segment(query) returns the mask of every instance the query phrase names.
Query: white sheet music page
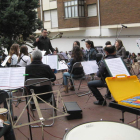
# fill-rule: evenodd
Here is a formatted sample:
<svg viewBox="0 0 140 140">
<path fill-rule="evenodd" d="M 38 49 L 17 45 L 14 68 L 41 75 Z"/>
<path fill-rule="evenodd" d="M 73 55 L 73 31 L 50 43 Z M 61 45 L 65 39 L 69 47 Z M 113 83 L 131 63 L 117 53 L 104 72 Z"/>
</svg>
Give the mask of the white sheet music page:
<svg viewBox="0 0 140 140">
<path fill-rule="evenodd" d="M 105 61 L 113 77 L 115 77 L 117 75 L 122 74 L 126 74 L 127 76 L 131 76 L 130 75 L 127 70 L 121 58 L 114 58 L 112 59 L 105 59 Z"/>
<path fill-rule="evenodd" d="M 47 64 L 47 56 L 42 56 L 42 62 L 43 64 Z"/>
<path fill-rule="evenodd" d="M 0 89 L 8 89 L 5 87 L 9 87 L 10 85 L 10 68 L 0 68 Z"/>
<path fill-rule="evenodd" d="M 11 56 L 7 56 L 1 65 L 2 66 L 4 67 L 5 66 L 7 62 L 10 57 Z"/>
<path fill-rule="evenodd" d="M 0 68 L 0 89 L 11 89 L 15 88 L 24 87 L 25 76 L 23 76 L 25 73 L 25 67 L 14 67 L 16 68 L 12 67 L 14 68 Z"/>
<path fill-rule="evenodd" d="M 64 60 L 60 60 L 62 61 L 58 62 L 58 69 L 56 70 L 63 70 L 68 69 L 68 66 L 67 66 L 65 61 Z"/>
<path fill-rule="evenodd" d="M 58 56 L 56 55 L 47 55 L 47 66 L 48 64 L 51 68 L 52 69 L 58 69 Z"/>
<path fill-rule="evenodd" d="M 24 87 L 25 77 L 26 76 L 22 76 L 25 74 L 25 67 L 14 67 L 16 68 L 11 68 L 11 69 L 10 73 L 11 71 L 10 78 L 10 87 L 15 88 L 20 87 Z"/>
<path fill-rule="evenodd" d="M 85 73 L 86 75 L 94 73 L 97 73 L 98 70 L 98 66 L 95 60 L 93 61 L 89 61 L 81 62 L 82 65 Z"/>
</svg>

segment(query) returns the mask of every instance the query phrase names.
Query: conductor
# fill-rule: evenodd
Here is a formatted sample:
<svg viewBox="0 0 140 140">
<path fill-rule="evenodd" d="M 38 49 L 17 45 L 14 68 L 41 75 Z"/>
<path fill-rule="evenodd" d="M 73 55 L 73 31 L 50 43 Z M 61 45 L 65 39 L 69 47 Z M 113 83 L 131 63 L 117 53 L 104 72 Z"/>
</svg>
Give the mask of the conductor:
<svg viewBox="0 0 140 140">
<path fill-rule="evenodd" d="M 50 49 L 52 53 L 53 53 L 55 49 L 52 47 L 50 40 L 47 36 L 47 29 L 42 29 L 41 31 L 42 35 L 38 38 L 36 38 L 36 40 L 33 44 L 33 45 L 38 47 L 38 50 L 39 48 L 42 52 L 43 50 L 46 51 L 46 54 L 50 54 Z"/>
</svg>

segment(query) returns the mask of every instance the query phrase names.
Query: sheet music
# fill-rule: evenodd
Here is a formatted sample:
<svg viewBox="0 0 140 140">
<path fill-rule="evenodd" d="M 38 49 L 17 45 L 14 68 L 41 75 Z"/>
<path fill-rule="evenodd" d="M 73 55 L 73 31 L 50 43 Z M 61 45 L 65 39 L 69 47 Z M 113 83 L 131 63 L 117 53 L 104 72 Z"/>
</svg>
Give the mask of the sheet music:
<svg viewBox="0 0 140 140">
<path fill-rule="evenodd" d="M 43 64 L 47 64 L 47 56 L 42 56 L 42 62 Z"/>
<path fill-rule="evenodd" d="M 25 76 L 23 76 L 25 73 L 25 67 L 17 67 L 13 68 L 0 68 L 0 89 L 11 89 L 20 87 L 24 87 Z"/>
<path fill-rule="evenodd" d="M 43 57 L 45 55 L 46 51 L 41 51 Z"/>
<path fill-rule="evenodd" d="M 48 56 L 43 56 L 42 59 L 43 64 L 46 64 L 50 66 L 52 70 L 53 69 L 58 69 L 58 56 L 56 55 L 46 55 Z"/>
<path fill-rule="evenodd" d="M 113 59 L 105 59 L 105 61 L 113 77 L 115 77 L 117 75 L 122 74 L 126 74 L 127 76 L 131 76 L 130 75 L 125 66 L 121 58 L 115 58 Z"/>
<path fill-rule="evenodd" d="M 24 85 L 25 80 L 25 76 L 23 76 L 25 73 L 25 67 L 17 67 L 15 68 L 11 68 L 11 69 L 10 73 L 11 72 L 10 76 L 11 74 L 10 79 L 10 86 L 13 87 L 23 87 Z"/>
<path fill-rule="evenodd" d="M 7 62 L 10 57 L 11 56 L 7 56 L 1 65 L 2 66 L 4 67 L 5 66 Z"/>
<path fill-rule="evenodd" d="M 10 83 L 10 79 L 9 81 L 10 77 L 10 68 L 0 68 L 0 89 L 5 89 L 4 85 L 5 86 L 8 86 L 9 88 Z"/>
<path fill-rule="evenodd" d="M 82 65 L 85 73 L 86 75 L 94 73 L 97 73 L 98 70 L 98 66 L 95 60 L 93 61 L 89 61 L 81 62 Z"/>
<path fill-rule="evenodd" d="M 68 66 L 67 66 L 65 61 L 63 60 L 59 62 L 58 63 L 58 69 L 56 70 L 61 70 L 68 69 Z"/>
</svg>

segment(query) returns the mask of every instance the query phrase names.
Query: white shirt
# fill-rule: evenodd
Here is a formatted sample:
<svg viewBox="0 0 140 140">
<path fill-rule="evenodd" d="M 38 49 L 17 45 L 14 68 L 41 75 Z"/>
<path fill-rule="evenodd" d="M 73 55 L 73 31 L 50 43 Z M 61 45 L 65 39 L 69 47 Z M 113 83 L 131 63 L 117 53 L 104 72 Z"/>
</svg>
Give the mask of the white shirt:
<svg viewBox="0 0 140 140">
<path fill-rule="evenodd" d="M 25 66 L 30 64 L 31 62 L 31 60 L 29 56 L 22 54 L 21 55 L 20 59 L 19 57 L 20 60 L 18 64 L 16 64 L 22 67 L 26 67 Z"/>
<path fill-rule="evenodd" d="M 15 54 L 13 54 L 11 58 L 11 65 L 16 65 L 18 61 L 18 56 Z"/>
</svg>

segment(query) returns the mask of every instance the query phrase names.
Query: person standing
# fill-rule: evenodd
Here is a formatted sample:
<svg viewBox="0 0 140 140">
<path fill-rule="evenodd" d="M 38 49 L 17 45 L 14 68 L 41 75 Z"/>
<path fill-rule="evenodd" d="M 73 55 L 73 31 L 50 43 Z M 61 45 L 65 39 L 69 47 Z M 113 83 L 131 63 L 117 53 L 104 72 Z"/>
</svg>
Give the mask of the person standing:
<svg viewBox="0 0 140 140">
<path fill-rule="evenodd" d="M 41 30 L 42 34 L 39 38 L 36 38 L 36 40 L 33 44 L 33 45 L 38 47 L 38 49 L 42 51 L 46 51 L 46 54 L 50 54 L 50 51 L 53 53 L 55 49 L 52 47 L 50 40 L 47 36 L 47 29 L 43 29 Z"/>
</svg>

